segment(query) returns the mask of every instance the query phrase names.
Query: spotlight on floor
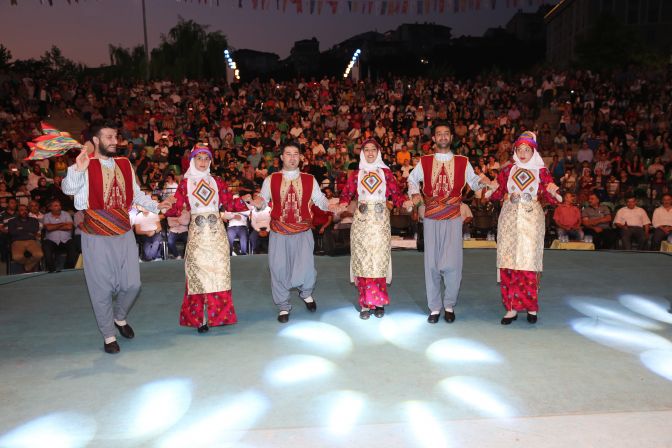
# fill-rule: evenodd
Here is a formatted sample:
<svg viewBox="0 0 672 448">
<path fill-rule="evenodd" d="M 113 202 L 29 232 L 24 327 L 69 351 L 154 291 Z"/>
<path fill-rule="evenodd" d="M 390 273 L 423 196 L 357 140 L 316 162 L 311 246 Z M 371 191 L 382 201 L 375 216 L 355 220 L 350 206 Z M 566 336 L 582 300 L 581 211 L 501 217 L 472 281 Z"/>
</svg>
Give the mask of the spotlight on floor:
<svg viewBox="0 0 672 448">
<path fill-rule="evenodd" d="M 494 350 L 480 343 L 468 339 L 456 338 L 450 338 L 437 341 L 433 343 L 427 348 L 426 353 L 427 358 L 435 362 L 443 364 L 448 363 L 485 363 L 494 364 L 502 362 L 502 357 Z"/>
<path fill-rule="evenodd" d="M 635 295 L 621 295 L 618 300 L 624 306 L 631 310 L 649 318 L 665 323 L 672 324 L 672 316 L 670 304 L 668 300 L 660 298 L 647 298 Z"/>
<path fill-rule="evenodd" d="M 408 401 L 403 404 L 404 412 L 413 433 L 415 445 L 425 448 L 444 448 L 449 446 L 447 438 L 440 422 L 429 404 L 418 401 Z"/>
<path fill-rule="evenodd" d="M 299 322 L 288 326 L 279 332 L 279 336 L 296 340 L 321 353 L 340 356 L 348 354 L 352 349 L 352 341 L 349 335 L 342 330 L 335 326 L 329 324 L 318 322 Z"/>
<path fill-rule="evenodd" d="M 270 406 L 268 399 L 257 391 L 250 390 L 222 400 L 213 406 L 213 410 L 195 417 L 194 421 L 185 428 L 168 435 L 159 446 L 163 448 L 180 448 L 194 446 L 239 446 L 237 443 L 251 427 L 253 427 Z"/>
<path fill-rule="evenodd" d="M 345 436 L 350 433 L 360 417 L 365 407 L 366 398 L 364 394 L 358 392 L 347 390 L 333 392 L 321 398 L 326 402 L 328 430 L 332 435 L 339 436 Z"/>
<path fill-rule="evenodd" d="M 623 324 L 641 328 L 648 330 L 658 330 L 662 328 L 660 324 L 654 321 L 632 314 L 629 310 L 613 300 L 609 300 L 591 297 L 573 297 L 568 299 L 569 305 L 586 316 L 615 324 Z"/>
<path fill-rule="evenodd" d="M 141 437 L 162 432 L 172 426 L 180 420 L 188 410 L 191 403 L 192 386 L 190 380 L 174 378 L 158 381 L 142 386 L 136 394 L 135 404 L 132 408 L 132 417 L 128 419 L 129 427 L 125 432 L 130 437 Z"/>
<path fill-rule="evenodd" d="M 648 369 L 672 382 L 672 350 L 650 350 L 640 354 L 640 360 Z"/>
<path fill-rule="evenodd" d="M 93 438 L 96 432 L 96 422 L 91 418 L 81 414 L 70 412 L 61 412 L 47 415 L 38 418 L 20 426 L 0 437 L 0 445 L 4 448 L 21 448 L 38 447 L 61 448 L 73 448 L 86 447 Z"/>
<path fill-rule="evenodd" d="M 380 330 L 381 334 L 385 340 L 401 348 L 409 350 L 413 350 L 424 346 L 423 342 L 414 335 L 422 328 L 426 328 L 426 317 L 422 314 L 403 312 L 390 313 L 380 320 Z"/>
<path fill-rule="evenodd" d="M 478 378 L 462 376 L 457 376 L 444 379 L 438 385 L 440 390 L 450 398 L 455 399 L 470 407 L 483 416 L 498 418 L 505 418 L 514 416 L 517 412 L 512 407 L 499 398 L 500 394 L 493 385 L 486 381 Z"/>
<path fill-rule="evenodd" d="M 289 355 L 273 361 L 267 368 L 265 373 L 265 377 L 268 382 L 275 386 L 282 386 L 316 380 L 329 375 L 336 369 L 333 363 L 321 357 L 306 355 Z"/>
<path fill-rule="evenodd" d="M 574 331 L 600 344 L 625 352 L 638 354 L 643 351 L 659 349 L 666 350 L 672 349 L 672 342 L 662 337 L 650 332 L 630 327 L 620 326 L 597 320 L 590 318 L 580 318 L 569 322 Z"/>
<path fill-rule="evenodd" d="M 352 307 L 344 307 L 322 313 L 321 321 L 338 327 L 343 330 L 355 340 L 356 340 L 358 345 L 378 345 L 386 342 L 380 331 L 381 320 L 385 320 L 387 317 L 380 319 L 371 318 L 367 320 L 360 319 L 358 310 Z"/>
</svg>

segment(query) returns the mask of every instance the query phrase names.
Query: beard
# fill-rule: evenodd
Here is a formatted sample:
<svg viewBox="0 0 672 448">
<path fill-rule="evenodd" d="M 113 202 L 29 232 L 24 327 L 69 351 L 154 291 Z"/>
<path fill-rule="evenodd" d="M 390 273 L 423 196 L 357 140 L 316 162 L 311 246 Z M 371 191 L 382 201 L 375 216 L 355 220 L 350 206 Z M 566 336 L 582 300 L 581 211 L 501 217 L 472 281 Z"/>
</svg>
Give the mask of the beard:
<svg viewBox="0 0 672 448">
<path fill-rule="evenodd" d="M 110 146 L 106 146 L 101 143 L 100 142 L 98 149 L 99 154 L 104 157 L 113 157 L 117 155 L 116 149 L 116 145 L 112 147 L 113 149 L 114 150 L 110 150 Z"/>
</svg>

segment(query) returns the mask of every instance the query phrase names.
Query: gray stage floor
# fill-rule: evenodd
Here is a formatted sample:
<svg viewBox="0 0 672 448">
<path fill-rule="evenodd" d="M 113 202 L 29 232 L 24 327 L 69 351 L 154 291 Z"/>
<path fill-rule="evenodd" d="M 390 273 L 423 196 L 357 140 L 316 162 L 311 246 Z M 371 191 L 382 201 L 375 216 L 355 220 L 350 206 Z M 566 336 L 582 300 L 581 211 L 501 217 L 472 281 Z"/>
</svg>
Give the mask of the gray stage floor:
<svg viewBox="0 0 672 448">
<path fill-rule="evenodd" d="M 672 316 L 670 306 L 672 258 L 661 254 L 546 251 L 539 323 L 533 326 L 522 318 L 508 327 L 499 325 L 502 309 L 494 270 L 495 251 L 467 249 L 456 323 L 426 324 L 422 254 L 413 251 L 393 253 L 394 279 L 390 289 L 392 302 L 384 319 L 359 320 L 354 287 L 348 283 L 348 257 L 318 257 L 317 314 L 309 314 L 296 297 L 289 325 L 278 324 L 270 296 L 269 275 L 265 255 L 233 258 L 233 295 L 240 323 L 201 335 L 176 323 L 183 292 L 183 265 L 179 261 L 141 264 L 143 289 L 129 320 L 136 332 L 135 340 L 119 340 L 123 352 L 113 356 L 103 353 L 81 271 L 0 279 L 0 446 L 71 447 L 189 447 L 193 446 L 292 447 L 505 447 L 630 446 L 640 448 L 672 446 Z"/>
</svg>

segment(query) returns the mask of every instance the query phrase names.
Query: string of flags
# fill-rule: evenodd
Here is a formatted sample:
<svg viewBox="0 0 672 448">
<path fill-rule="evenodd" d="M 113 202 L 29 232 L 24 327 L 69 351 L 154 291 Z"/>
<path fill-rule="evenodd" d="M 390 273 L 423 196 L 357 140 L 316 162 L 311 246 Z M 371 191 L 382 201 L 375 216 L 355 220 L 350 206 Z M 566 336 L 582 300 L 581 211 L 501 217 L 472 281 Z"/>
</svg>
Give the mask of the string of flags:
<svg viewBox="0 0 672 448">
<path fill-rule="evenodd" d="M 324 13 L 334 14 L 343 13 L 355 13 L 373 15 L 386 15 L 409 14 L 422 15 L 452 13 L 460 13 L 485 10 L 493 10 L 499 7 L 516 8 L 540 6 L 544 4 L 555 4 L 559 0 L 237 0 L 237 7 L 241 9 L 247 8 L 262 11 L 279 11 L 285 13 L 320 15 Z M 220 6 L 229 5 L 234 2 L 230 0 L 176 0 L 181 3 L 195 3 L 208 6 Z M 63 0 L 39 0 L 41 4 L 55 5 L 53 3 Z M 80 0 L 64 0 L 70 5 L 80 3 Z M 12 5 L 17 5 L 19 0 L 10 0 Z"/>
</svg>

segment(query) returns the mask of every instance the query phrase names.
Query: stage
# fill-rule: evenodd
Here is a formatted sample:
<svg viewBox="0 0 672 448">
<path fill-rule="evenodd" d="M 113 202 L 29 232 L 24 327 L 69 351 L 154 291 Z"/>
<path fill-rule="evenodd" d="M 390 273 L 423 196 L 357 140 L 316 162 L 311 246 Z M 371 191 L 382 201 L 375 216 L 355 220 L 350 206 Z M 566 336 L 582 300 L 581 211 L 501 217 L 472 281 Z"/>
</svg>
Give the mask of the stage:
<svg viewBox="0 0 672 448">
<path fill-rule="evenodd" d="M 0 278 L 0 411 L 0 447 L 290 447 L 672 447 L 672 317 L 670 313 L 672 257 L 657 253 L 546 251 L 538 323 L 530 326 L 523 315 L 509 327 L 498 324 L 503 312 L 496 279 L 494 249 L 466 249 L 462 286 L 454 323 L 427 324 L 422 254 L 412 250 L 393 252 L 392 304 L 382 319 L 359 320 L 355 287 L 348 283 L 348 257 L 316 257 L 318 312 L 310 315 L 295 294 L 289 324 L 278 324 L 271 296 L 266 255 L 232 258 L 233 296 L 240 323 L 201 334 L 178 325 L 178 313 L 184 290 L 182 261 L 141 263 L 143 290 L 128 320 L 137 333 L 134 340 L 119 339 L 121 354 L 105 355 L 89 302 L 82 270 Z"/>
</svg>

